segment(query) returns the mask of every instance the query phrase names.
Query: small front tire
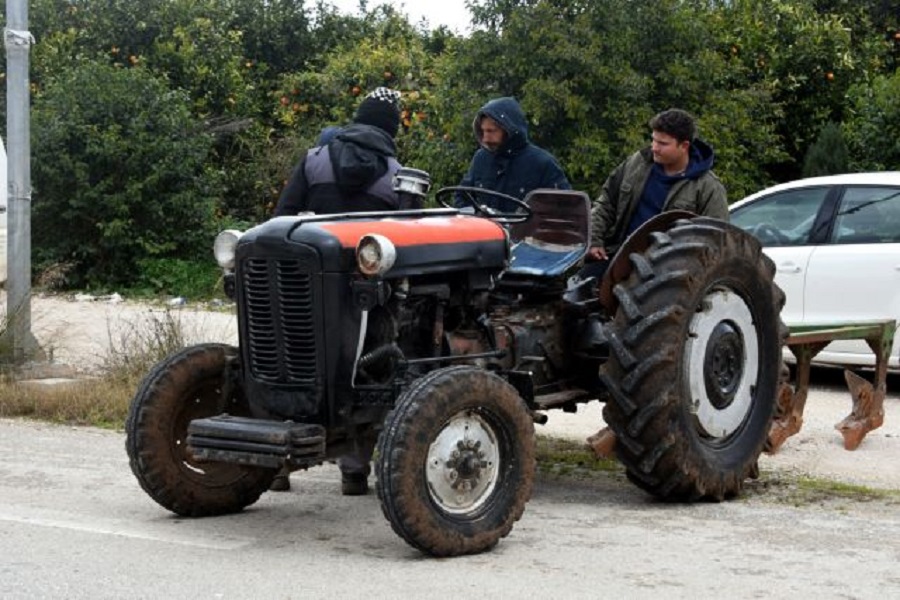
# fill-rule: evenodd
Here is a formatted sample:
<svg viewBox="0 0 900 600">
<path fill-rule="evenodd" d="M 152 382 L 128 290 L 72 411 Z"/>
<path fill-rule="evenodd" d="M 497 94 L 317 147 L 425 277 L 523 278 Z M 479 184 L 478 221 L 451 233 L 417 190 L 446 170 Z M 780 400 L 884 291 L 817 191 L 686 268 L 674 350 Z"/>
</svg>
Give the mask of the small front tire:
<svg viewBox="0 0 900 600">
<path fill-rule="evenodd" d="M 535 467 L 535 446 L 533 422 L 523 401 L 514 388 L 498 376 L 473 367 L 459 366 L 435 371 L 419 379 L 403 394 L 387 419 L 378 443 L 376 459 L 377 491 L 383 512 L 397 534 L 415 548 L 434 556 L 452 556 L 477 553 L 491 548 L 511 531 L 513 525 L 521 516 L 532 489 Z"/>
</svg>

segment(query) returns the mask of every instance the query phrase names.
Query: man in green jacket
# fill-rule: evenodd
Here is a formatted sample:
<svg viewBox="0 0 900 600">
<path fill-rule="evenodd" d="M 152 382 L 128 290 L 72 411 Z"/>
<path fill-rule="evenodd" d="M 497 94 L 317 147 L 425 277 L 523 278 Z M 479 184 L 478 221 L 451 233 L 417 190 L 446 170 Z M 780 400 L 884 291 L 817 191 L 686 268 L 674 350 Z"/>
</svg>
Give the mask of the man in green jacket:
<svg viewBox="0 0 900 600">
<path fill-rule="evenodd" d="M 581 276 L 600 278 L 605 271 L 609 260 L 629 235 L 650 218 L 668 210 L 686 210 L 699 215 L 728 220 L 728 205 L 725 187 L 712 171 L 714 156 L 713 148 L 697 137 L 695 119 L 688 113 L 679 109 L 669 109 L 658 114 L 649 121 L 652 132 L 651 145 L 636 152 L 617 167 L 604 183 L 602 191 L 592 208 L 592 223 L 591 244 Z"/>
</svg>

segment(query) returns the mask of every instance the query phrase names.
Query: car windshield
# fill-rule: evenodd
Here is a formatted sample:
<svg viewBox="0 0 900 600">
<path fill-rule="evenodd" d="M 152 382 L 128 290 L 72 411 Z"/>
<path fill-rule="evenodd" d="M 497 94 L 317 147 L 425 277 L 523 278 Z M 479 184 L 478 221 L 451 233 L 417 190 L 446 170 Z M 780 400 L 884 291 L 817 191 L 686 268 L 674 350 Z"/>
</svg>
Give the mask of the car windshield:
<svg viewBox="0 0 900 600">
<path fill-rule="evenodd" d="M 779 246 L 802 245 L 807 244 L 817 214 L 828 193 L 828 188 L 824 187 L 785 190 L 759 199 L 733 211 L 729 217 L 732 223 L 754 235 L 766 246 Z"/>
</svg>

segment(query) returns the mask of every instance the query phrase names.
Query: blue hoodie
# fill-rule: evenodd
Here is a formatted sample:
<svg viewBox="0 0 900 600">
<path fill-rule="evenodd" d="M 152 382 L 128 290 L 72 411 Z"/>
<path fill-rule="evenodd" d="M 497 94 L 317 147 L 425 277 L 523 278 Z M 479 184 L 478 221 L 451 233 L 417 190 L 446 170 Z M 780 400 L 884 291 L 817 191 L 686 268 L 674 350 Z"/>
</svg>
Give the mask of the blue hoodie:
<svg viewBox="0 0 900 600">
<path fill-rule="evenodd" d="M 561 167 L 552 155 L 529 141 L 527 120 L 518 102 L 512 97 L 501 97 L 488 102 L 477 113 L 473 124 L 476 138 L 480 142 L 480 121 L 485 115 L 496 121 L 506 134 L 504 141 L 495 153 L 481 147 L 475 152 L 469 169 L 459 185 L 484 188 L 522 199 L 531 191 L 540 188 L 572 189 Z M 513 212 L 515 208 L 502 201 L 491 203 L 489 198 L 487 203 L 504 212 Z"/>
<path fill-rule="evenodd" d="M 699 178 L 711 170 L 714 162 L 714 153 L 712 147 L 702 140 L 696 139 L 692 142 L 689 152 L 689 162 L 684 173 L 671 176 L 666 174 L 659 164 L 653 163 L 636 208 L 626 232 L 626 236 L 630 234 L 646 221 L 662 212 L 672 187 L 679 182 L 686 179 L 691 180 Z"/>
</svg>

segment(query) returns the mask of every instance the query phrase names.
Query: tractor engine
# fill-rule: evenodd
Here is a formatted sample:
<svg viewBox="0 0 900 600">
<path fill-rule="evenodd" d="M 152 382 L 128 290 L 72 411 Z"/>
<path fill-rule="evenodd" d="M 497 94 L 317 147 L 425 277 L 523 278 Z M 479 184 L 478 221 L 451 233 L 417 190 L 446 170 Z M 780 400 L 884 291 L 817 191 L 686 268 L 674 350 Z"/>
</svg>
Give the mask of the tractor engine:
<svg viewBox="0 0 900 600">
<path fill-rule="evenodd" d="M 386 384 L 400 375 L 397 368 L 405 364 L 407 377 L 418 377 L 433 369 L 452 364 L 468 364 L 499 372 L 520 372 L 528 383 L 525 395 L 531 398 L 570 389 L 598 389 L 596 374 L 607 353 L 600 323 L 588 322 L 597 319 L 596 313 L 581 315 L 565 302 L 556 301 L 521 303 L 513 298 L 481 291 L 470 293 L 462 281 L 441 284 L 413 283 L 405 280 L 394 285 L 391 302 L 368 313 L 364 347 L 357 364 L 357 383 Z"/>
</svg>

